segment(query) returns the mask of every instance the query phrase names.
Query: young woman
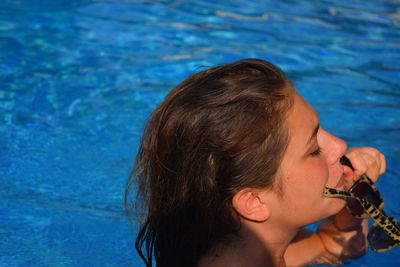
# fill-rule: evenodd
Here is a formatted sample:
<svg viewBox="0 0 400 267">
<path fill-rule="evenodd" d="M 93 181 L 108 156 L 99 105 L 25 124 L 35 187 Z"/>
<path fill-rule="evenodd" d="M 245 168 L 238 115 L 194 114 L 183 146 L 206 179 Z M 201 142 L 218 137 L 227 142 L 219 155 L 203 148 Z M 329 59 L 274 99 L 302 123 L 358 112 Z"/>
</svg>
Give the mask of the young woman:
<svg viewBox="0 0 400 267">
<path fill-rule="evenodd" d="M 194 74 L 173 89 L 151 116 L 146 127 L 126 197 L 133 187 L 138 193 L 137 203 L 143 219 L 136 241 L 136 248 L 148 267 L 155 261 L 157 267 L 202 266 L 300 266 L 312 264 L 340 264 L 345 258 L 361 256 L 367 249 L 366 234 L 368 222 L 354 218 L 344 209 L 345 200 L 337 198 L 324 198 L 323 192 L 324 187 L 348 189 L 364 172 L 374 180 L 385 171 L 385 160 L 383 155 L 373 148 L 355 148 L 348 150 L 345 142 L 325 131 L 321 126 L 316 112 L 298 93 L 282 71 L 271 63 L 255 59 L 248 59 L 220 66 Z M 326 218 L 314 233 L 302 227 Z M 355 170 L 341 164 L 340 160 L 344 155 L 350 160 Z"/>
</svg>

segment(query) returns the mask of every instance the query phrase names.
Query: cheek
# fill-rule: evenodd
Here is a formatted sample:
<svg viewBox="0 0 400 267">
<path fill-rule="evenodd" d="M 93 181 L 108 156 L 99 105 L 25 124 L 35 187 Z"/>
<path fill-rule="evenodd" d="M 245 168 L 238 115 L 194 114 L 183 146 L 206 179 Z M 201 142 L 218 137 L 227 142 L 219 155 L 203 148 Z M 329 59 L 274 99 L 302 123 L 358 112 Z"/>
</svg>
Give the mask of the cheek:
<svg viewBox="0 0 400 267">
<path fill-rule="evenodd" d="M 322 159 L 316 158 L 309 160 L 308 164 L 304 164 L 302 168 L 297 172 L 288 177 L 287 181 L 292 186 L 289 186 L 291 192 L 287 193 L 297 194 L 298 196 L 312 198 L 317 197 L 321 197 L 323 189 L 326 186 L 329 179 L 329 171 L 328 166 L 324 163 Z"/>
<path fill-rule="evenodd" d="M 312 166 L 312 171 L 311 171 L 313 178 L 314 181 L 318 181 L 321 183 L 325 184 L 328 182 L 329 178 L 329 168 L 327 164 L 322 155 L 320 157 L 316 159 L 314 164 Z"/>
</svg>

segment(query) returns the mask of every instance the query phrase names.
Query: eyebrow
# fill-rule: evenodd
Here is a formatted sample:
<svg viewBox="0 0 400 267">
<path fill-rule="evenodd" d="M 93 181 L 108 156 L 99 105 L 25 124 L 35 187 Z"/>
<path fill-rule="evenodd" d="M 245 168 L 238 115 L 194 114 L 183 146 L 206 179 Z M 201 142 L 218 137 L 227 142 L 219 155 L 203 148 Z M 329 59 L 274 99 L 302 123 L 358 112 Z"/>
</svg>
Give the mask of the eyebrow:
<svg viewBox="0 0 400 267">
<path fill-rule="evenodd" d="M 317 135 L 318 131 L 320 127 L 320 123 L 318 123 L 316 127 L 314 129 L 312 133 L 312 134 L 308 140 L 307 145 L 308 146 L 311 142 Z"/>
</svg>

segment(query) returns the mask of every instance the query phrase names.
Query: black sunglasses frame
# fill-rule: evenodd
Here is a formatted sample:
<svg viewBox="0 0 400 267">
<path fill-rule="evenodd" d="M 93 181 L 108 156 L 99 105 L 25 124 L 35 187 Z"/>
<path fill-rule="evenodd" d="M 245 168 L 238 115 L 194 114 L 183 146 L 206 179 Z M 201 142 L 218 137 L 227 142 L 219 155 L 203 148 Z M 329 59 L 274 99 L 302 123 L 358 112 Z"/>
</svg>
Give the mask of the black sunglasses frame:
<svg viewBox="0 0 400 267">
<path fill-rule="evenodd" d="M 400 245 L 400 226 L 396 219 L 392 217 L 387 216 L 385 212 L 377 207 L 368 202 L 364 199 L 359 197 L 353 193 L 345 191 L 328 188 L 324 188 L 324 196 L 329 197 L 343 197 L 356 199 L 361 204 L 369 218 L 370 218 L 374 221 L 374 225 L 370 229 L 368 235 L 368 239 L 370 243 L 372 249 L 376 252 L 384 252 L 389 250 Z M 378 226 L 394 241 L 391 244 L 383 248 L 374 243 L 376 239 L 370 238 L 376 236 L 374 232 L 375 232 Z"/>
<path fill-rule="evenodd" d="M 367 237 L 373 251 L 378 252 L 384 252 L 400 245 L 400 225 L 394 217 L 388 217 L 383 210 L 384 202 L 378 189 L 369 177 L 364 174 L 355 183 L 348 192 L 329 188 L 324 188 L 324 196 L 329 197 L 346 197 L 347 207 L 352 216 L 365 219 L 370 218 L 375 222 L 369 231 Z M 348 166 L 354 171 L 354 169 L 350 161 L 347 157 L 343 156 L 340 160 L 341 164 Z M 383 246 L 377 242 L 386 242 Z"/>
</svg>

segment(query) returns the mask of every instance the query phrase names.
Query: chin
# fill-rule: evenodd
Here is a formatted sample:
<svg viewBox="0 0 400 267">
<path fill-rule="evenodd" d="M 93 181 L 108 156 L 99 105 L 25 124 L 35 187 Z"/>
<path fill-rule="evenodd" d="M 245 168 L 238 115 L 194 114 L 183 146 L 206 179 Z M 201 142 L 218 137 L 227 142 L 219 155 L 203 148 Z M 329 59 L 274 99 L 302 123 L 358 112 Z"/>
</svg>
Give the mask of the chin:
<svg viewBox="0 0 400 267">
<path fill-rule="evenodd" d="M 331 204 L 329 209 L 330 213 L 328 216 L 336 215 L 338 213 L 345 207 L 346 203 L 347 202 L 343 199 L 339 198 L 331 198 L 332 202 L 329 204 Z"/>
</svg>

